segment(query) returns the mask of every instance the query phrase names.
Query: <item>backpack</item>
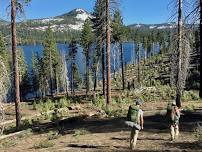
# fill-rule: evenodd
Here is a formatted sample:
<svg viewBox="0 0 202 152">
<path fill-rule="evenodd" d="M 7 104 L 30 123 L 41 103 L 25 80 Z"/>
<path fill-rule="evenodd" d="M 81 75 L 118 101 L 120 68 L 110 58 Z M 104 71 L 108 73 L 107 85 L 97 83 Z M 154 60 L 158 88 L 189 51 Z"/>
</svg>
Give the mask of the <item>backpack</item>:
<svg viewBox="0 0 202 152">
<path fill-rule="evenodd" d="M 138 118 L 139 114 L 139 107 L 135 106 L 130 106 L 128 111 L 127 118 L 128 121 L 131 121 L 137 124 L 139 124 L 139 116 Z"/>
<path fill-rule="evenodd" d="M 167 110 L 167 114 L 166 115 L 169 121 L 169 122 L 174 123 L 175 123 L 177 117 L 176 108 L 175 110 L 176 106 L 168 105 Z"/>
</svg>

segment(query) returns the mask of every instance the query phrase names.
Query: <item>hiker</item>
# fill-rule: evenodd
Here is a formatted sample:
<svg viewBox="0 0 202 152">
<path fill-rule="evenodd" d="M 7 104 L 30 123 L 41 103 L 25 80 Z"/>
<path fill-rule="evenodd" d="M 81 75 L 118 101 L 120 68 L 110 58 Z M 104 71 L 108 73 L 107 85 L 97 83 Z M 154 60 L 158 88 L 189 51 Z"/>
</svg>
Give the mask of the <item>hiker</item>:
<svg viewBox="0 0 202 152">
<path fill-rule="evenodd" d="M 179 127 L 180 111 L 178 107 L 177 107 L 175 102 L 170 103 L 172 104 L 169 103 L 167 107 L 167 116 L 169 123 L 170 130 L 171 140 L 173 141 L 178 138 L 179 134 Z"/>
<path fill-rule="evenodd" d="M 131 127 L 132 127 L 130 138 L 130 149 L 134 149 L 136 145 L 139 132 L 139 131 L 143 129 L 143 125 L 144 121 L 143 118 L 143 112 L 140 108 L 141 104 L 142 106 L 143 101 L 141 99 L 137 99 L 134 104 L 130 106 L 128 111 L 127 118 L 126 124 Z"/>
</svg>

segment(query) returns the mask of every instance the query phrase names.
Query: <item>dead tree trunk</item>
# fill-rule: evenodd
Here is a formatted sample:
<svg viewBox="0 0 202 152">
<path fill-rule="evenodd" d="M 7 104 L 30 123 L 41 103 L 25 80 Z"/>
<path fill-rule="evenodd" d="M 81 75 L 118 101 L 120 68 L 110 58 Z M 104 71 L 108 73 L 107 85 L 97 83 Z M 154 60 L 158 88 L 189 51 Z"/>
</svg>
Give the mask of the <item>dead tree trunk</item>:
<svg viewBox="0 0 202 152">
<path fill-rule="evenodd" d="M 107 107 L 111 102 L 111 74 L 110 76 L 111 72 L 110 59 L 110 42 L 111 44 L 110 39 L 110 13 L 109 0 L 106 0 L 106 55 L 107 71 Z"/>
<path fill-rule="evenodd" d="M 52 57 L 51 50 L 49 54 L 50 55 L 49 58 L 50 74 L 50 90 L 51 88 L 50 92 L 51 90 L 51 95 L 53 98 L 53 70 Z"/>
<path fill-rule="evenodd" d="M 90 89 L 89 84 L 89 76 L 90 72 L 89 61 L 89 46 L 86 51 L 87 52 L 86 55 L 86 95 L 90 94 L 89 93 L 89 87 Z"/>
<path fill-rule="evenodd" d="M 104 34 L 101 34 L 100 41 L 100 47 L 102 54 L 101 52 L 102 56 L 101 54 L 102 66 L 102 79 L 103 87 L 102 92 L 103 90 L 103 94 L 104 98 L 106 94 L 105 91 L 105 55 L 104 51 L 103 42 L 102 38 Z"/>
<path fill-rule="evenodd" d="M 178 47 L 177 49 L 178 53 L 178 61 L 177 78 L 176 93 L 176 103 L 178 107 L 181 107 L 181 103 L 182 87 L 182 74 L 181 76 L 182 72 L 181 70 L 182 58 L 182 28 L 183 24 L 182 17 L 182 0 L 179 0 L 178 3 L 179 3 L 178 6 L 178 45 L 177 43 Z"/>
<path fill-rule="evenodd" d="M 99 63 L 99 56 L 98 58 L 98 62 L 97 60 L 96 68 L 94 74 L 94 78 L 95 76 L 94 81 L 94 91 L 96 91 L 97 87 L 97 82 L 98 80 L 97 76 L 98 77 Z"/>
<path fill-rule="evenodd" d="M 202 97 L 202 0 L 200 0 L 200 88 L 199 95 L 201 99 Z"/>
<path fill-rule="evenodd" d="M 137 54 L 138 58 L 137 57 L 138 65 L 138 82 L 140 86 L 140 44 L 137 44 L 137 48 L 138 46 L 137 50 Z"/>
<path fill-rule="evenodd" d="M 21 121 L 20 104 L 20 98 L 19 75 L 18 62 L 17 51 L 17 47 L 16 30 L 16 0 L 11 0 L 11 24 L 12 40 L 12 51 L 13 67 L 14 80 L 15 94 L 15 103 L 16 119 L 16 129 L 19 130 L 20 128 Z"/>
<path fill-rule="evenodd" d="M 124 69 L 124 63 L 123 50 L 123 45 L 121 42 L 120 47 L 121 59 L 121 63 L 122 77 L 122 88 L 124 91 L 125 87 L 125 82 Z"/>
</svg>

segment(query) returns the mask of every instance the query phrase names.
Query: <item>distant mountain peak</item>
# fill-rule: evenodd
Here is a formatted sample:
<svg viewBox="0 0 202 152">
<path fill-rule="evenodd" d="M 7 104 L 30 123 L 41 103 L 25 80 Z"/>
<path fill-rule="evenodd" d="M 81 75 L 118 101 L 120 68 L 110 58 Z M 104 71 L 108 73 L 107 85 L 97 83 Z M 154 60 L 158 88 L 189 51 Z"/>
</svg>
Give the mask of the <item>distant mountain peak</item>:
<svg viewBox="0 0 202 152">
<path fill-rule="evenodd" d="M 74 9 L 73 11 L 80 13 L 87 13 L 84 9 L 78 8 Z"/>
<path fill-rule="evenodd" d="M 79 8 L 77 8 L 70 11 L 69 12 L 58 16 L 47 18 L 32 20 L 27 21 L 29 22 L 29 24 L 28 29 L 34 31 L 32 30 L 40 31 L 44 31 L 50 26 L 51 29 L 55 32 L 61 32 L 74 30 L 75 31 L 80 31 L 84 28 L 83 27 L 85 20 L 92 17 L 90 13 L 89 13 L 83 9 Z"/>
</svg>

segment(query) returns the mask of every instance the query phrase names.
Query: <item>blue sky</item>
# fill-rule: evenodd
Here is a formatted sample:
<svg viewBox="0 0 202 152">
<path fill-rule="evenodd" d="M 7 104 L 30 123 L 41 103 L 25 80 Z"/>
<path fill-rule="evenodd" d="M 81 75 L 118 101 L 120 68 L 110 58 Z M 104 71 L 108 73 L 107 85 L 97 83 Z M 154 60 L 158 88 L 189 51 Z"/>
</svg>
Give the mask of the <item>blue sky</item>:
<svg viewBox="0 0 202 152">
<path fill-rule="evenodd" d="M 163 23 L 168 21 L 170 14 L 170 10 L 168 9 L 168 5 L 170 1 L 171 0 L 118 0 L 124 20 L 124 24 L 129 25 L 129 24 L 138 23 L 147 23 L 145 24 L 154 23 Z M 95 1 L 96 0 L 32 0 L 32 2 L 26 7 L 26 11 L 25 13 L 26 19 L 32 19 L 41 18 L 52 17 L 66 13 L 75 8 L 81 8 L 86 10 L 90 12 L 92 12 Z M 9 9 L 6 9 L 9 4 L 10 0 L 0 0 L 0 18 L 9 19 Z"/>
</svg>

